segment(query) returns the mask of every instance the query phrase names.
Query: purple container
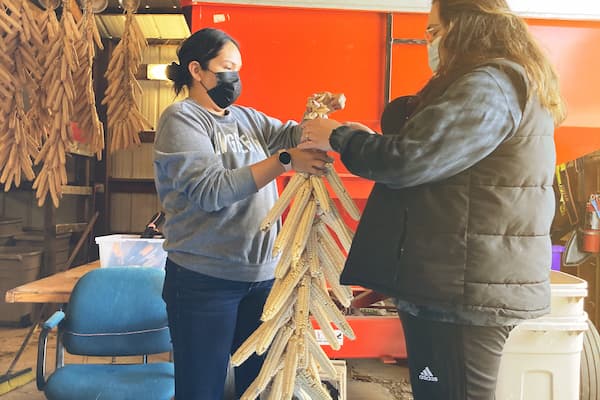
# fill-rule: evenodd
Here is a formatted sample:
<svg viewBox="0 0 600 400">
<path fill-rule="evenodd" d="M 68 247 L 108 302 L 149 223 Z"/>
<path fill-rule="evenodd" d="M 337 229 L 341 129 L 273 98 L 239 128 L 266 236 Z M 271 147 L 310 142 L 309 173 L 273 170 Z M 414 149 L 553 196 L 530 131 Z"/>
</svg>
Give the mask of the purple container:
<svg viewBox="0 0 600 400">
<path fill-rule="evenodd" d="M 560 245 L 553 245 L 552 248 L 552 260 L 551 269 L 553 270 L 560 271 L 561 269 L 561 258 L 562 254 L 565 249 L 565 247 Z"/>
</svg>

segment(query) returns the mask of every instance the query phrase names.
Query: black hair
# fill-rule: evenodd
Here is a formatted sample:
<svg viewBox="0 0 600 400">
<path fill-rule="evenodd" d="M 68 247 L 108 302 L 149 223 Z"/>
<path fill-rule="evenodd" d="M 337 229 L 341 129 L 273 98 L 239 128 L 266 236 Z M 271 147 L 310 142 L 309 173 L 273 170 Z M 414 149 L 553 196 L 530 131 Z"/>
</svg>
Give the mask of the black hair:
<svg viewBox="0 0 600 400">
<path fill-rule="evenodd" d="M 184 86 L 190 87 L 192 82 L 192 77 L 188 68 L 189 63 L 196 60 L 205 71 L 208 67 L 208 63 L 217 56 L 227 42 L 232 42 L 235 46 L 239 48 L 238 43 L 230 36 L 226 33 L 220 30 L 212 28 L 205 28 L 196 32 L 186 39 L 183 42 L 177 51 L 177 55 L 179 60 L 179 64 L 175 62 L 168 66 L 166 71 L 168 79 L 173 81 L 175 94 L 179 95 Z"/>
</svg>

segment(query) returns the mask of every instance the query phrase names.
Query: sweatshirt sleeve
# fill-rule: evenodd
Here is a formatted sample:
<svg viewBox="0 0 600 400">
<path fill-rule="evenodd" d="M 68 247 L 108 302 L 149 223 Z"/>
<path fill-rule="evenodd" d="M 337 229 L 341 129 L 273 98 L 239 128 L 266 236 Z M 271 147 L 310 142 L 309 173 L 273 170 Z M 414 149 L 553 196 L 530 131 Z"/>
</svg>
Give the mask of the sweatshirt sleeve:
<svg viewBox="0 0 600 400">
<path fill-rule="evenodd" d="M 436 102 L 425 107 L 410 119 L 399 135 L 374 135 L 344 126 L 333 131 L 330 140 L 333 149 L 341 153 L 343 163 L 352 173 L 387 185 L 392 188 L 411 187 L 448 178 L 462 172 L 488 156 L 510 135 L 521 119 L 518 95 L 507 74 L 503 74 L 500 80 L 484 68 L 469 73 L 450 86 Z"/>
<path fill-rule="evenodd" d="M 217 211 L 249 196 L 258 191 L 249 166 L 233 169 L 225 169 L 221 157 L 216 154 L 208 132 L 211 123 L 202 120 L 199 116 L 187 112 L 179 107 L 171 107 L 161 118 L 157 131 L 157 136 L 154 149 L 155 178 L 158 192 L 161 198 L 168 196 L 170 190 L 182 193 L 192 202 L 205 211 L 210 212 Z"/>
<path fill-rule="evenodd" d="M 296 147 L 300 141 L 302 131 L 298 123 L 291 121 L 284 123 L 277 119 L 272 117 L 270 117 L 259 111 L 253 110 L 253 117 L 257 122 L 258 126 L 262 127 L 262 131 L 264 135 L 270 154 L 274 154 L 281 149 L 286 149 Z"/>
</svg>

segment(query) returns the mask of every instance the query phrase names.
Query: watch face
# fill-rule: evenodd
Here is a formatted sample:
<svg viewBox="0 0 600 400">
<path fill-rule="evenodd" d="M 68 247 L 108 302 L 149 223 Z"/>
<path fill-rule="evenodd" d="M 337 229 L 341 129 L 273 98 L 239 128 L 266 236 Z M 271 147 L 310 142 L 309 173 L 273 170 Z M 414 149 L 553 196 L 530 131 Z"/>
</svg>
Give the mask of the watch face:
<svg viewBox="0 0 600 400">
<path fill-rule="evenodd" d="M 288 165 L 286 164 L 290 164 L 291 160 L 291 156 L 289 152 L 284 151 L 279 154 L 279 161 L 283 164 Z"/>
</svg>

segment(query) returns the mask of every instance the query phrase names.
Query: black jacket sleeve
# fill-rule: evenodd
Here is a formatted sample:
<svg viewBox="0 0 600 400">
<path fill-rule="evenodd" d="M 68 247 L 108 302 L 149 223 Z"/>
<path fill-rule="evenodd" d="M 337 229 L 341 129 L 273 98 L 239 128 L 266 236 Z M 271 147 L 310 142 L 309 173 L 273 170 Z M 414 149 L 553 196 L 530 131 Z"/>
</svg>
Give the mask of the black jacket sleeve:
<svg viewBox="0 0 600 400">
<path fill-rule="evenodd" d="M 448 178 L 462 172 L 486 157 L 508 138 L 518 125 L 521 118 L 518 94 L 508 75 L 493 67 L 484 67 L 468 73 L 451 85 L 438 100 L 422 109 L 410 119 L 398 135 L 374 135 L 344 126 L 333 131 L 330 140 L 331 147 L 340 153 L 342 161 L 349 171 L 359 176 L 385 184 L 392 188 L 411 187 Z"/>
</svg>

